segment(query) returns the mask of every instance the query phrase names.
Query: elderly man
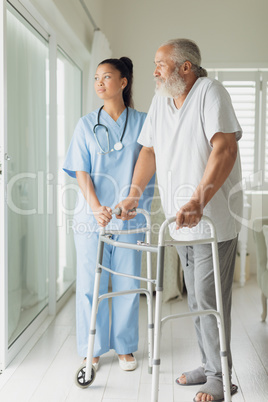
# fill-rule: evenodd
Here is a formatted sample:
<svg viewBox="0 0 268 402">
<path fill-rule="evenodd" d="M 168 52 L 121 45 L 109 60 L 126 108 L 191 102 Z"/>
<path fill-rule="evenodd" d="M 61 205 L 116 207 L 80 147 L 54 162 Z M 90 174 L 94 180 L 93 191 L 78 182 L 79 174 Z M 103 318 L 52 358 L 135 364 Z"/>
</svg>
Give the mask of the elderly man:
<svg viewBox="0 0 268 402">
<path fill-rule="evenodd" d="M 232 361 L 230 347 L 230 335 L 231 293 L 239 225 L 235 218 L 242 210 L 242 192 L 237 190 L 241 177 L 240 159 L 237 142 L 242 137 L 242 131 L 234 112 L 229 95 L 225 89 L 218 81 L 207 78 L 207 72 L 201 66 L 201 58 L 198 46 L 192 41 L 185 39 L 176 39 L 163 44 L 156 52 L 154 74 L 156 82 L 156 93 L 138 141 L 143 147 L 136 165 L 129 195 L 121 204 L 123 211 L 120 219 L 131 219 L 134 213 L 126 212 L 138 205 L 139 198 L 153 174 L 157 172 L 160 195 L 166 217 L 176 216 L 176 222 L 170 229 L 172 237 L 179 240 L 191 240 L 205 238 L 209 234 L 207 225 L 200 221 L 203 214 L 211 218 L 216 228 L 217 233 L 221 278 L 229 369 L 231 379 Z M 212 315 L 195 318 L 195 326 L 202 359 L 202 366 L 189 372 L 184 373 L 175 381 L 180 385 L 191 385 L 202 384 L 193 401 L 223 401 L 223 389 L 218 332 L 216 320 Z M 203 244 L 177 248 L 183 268 L 188 297 L 188 303 L 191 311 L 216 308 L 211 245 Z M 237 387 L 233 384 L 231 388 L 232 393 L 237 392 Z"/>
</svg>

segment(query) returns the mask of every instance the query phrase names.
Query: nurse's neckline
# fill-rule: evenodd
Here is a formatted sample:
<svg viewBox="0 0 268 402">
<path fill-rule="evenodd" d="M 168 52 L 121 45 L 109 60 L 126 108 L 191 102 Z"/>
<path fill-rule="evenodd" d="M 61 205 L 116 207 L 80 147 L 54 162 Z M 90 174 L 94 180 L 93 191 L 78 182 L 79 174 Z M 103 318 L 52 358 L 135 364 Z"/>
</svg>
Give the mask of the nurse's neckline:
<svg viewBox="0 0 268 402">
<path fill-rule="evenodd" d="M 102 107 L 102 111 L 103 109 L 116 123 L 118 119 L 119 119 L 122 114 L 126 109 L 125 105 L 121 108 L 120 108 L 114 112 L 112 113 L 108 111 L 109 109 L 109 107 L 107 111 L 105 108 L 105 105 L 102 106 Z"/>
</svg>

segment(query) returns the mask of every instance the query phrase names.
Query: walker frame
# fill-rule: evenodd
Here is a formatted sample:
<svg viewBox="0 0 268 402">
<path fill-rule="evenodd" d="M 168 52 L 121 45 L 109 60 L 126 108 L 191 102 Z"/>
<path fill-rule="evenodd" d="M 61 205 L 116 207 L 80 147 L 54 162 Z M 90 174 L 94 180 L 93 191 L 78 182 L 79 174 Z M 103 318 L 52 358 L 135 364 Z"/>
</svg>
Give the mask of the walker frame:
<svg viewBox="0 0 268 402">
<path fill-rule="evenodd" d="M 153 340 L 154 331 L 153 316 L 153 284 L 156 285 L 156 280 L 152 279 L 151 258 L 151 252 L 157 252 L 152 246 L 147 246 L 151 241 L 151 222 L 149 212 L 137 208 L 136 212 L 144 215 L 146 222 L 146 226 L 142 228 L 127 230 L 113 230 L 102 228 L 100 232 L 99 239 L 95 272 L 95 278 L 92 302 L 92 308 L 88 343 L 88 347 L 86 363 L 81 366 L 78 370 L 75 377 L 76 385 L 82 388 L 86 388 L 92 384 L 96 376 L 96 371 L 92 363 L 94 342 L 96 331 L 96 320 L 99 303 L 104 299 L 129 294 L 145 294 L 147 298 L 148 312 L 148 372 L 152 374 Z M 139 251 L 147 251 L 147 277 L 140 277 L 112 271 L 112 270 L 102 265 L 103 252 L 105 243 L 110 244 L 117 247 L 133 249 Z M 114 275 L 122 276 L 147 282 L 147 289 L 141 288 L 107 293 L 99 296 L 100 281 L 102 269 Z M 146 233 L 146 242 L 138 242 L 137 244 L 121 242 L 116 241 L 112 239 L 112 235 L 127 234 L 133 234 L 136 233 Z M 112 211 L 112 214 L 120 215 L 120 210 L 119 208 Z"/>
<path fill-rule="evenodd" d="M 216 230 L 211 220 L 203 215 L 202 220 L 209 225 L 211 233 L 211 237 L 203 239 L 188 241 L 165 240 L 164 238 L 167 227 L 176 220 L 176 217 L 172 217 L 164 221 L 159 229 L 158 246 L 151 245 L 151 227 L 150 216 L 148 212 L 142 209 L 137 209 L 136 212 L 144 215 L 146 219 L 146 227 L 138 229 L 128 230 L 111 230 L 102 228 L 100 233 L 96 266 L 91 319 L 89 335 L 87 359 L 86 364 L 82 365 L 77 372 L 75 380 L 77 385 L 82 388 L 85 388 L 92 384 L 96 376 L 96 372 L 92 364 L 94 341 L 96 330 L 96 319 L 99 302 L 105 298 L 115 297 L 125 294 L 142 293 L 147 296 L 148 312 L 148 370 L 152 375 L 152 381 L 151 402 L 158 402 L 160 363 L 160 344 L 162 328 L 167 321 L 180 318 L 208 315 L 214 315 L 216 319 L 219 333 L 220 349 L 223 382 L 224 398 L 224 402 L 231 402 L 231 395 L 229 374 L 223 313 L 223 307 L 220 276 Z M 187 246 L 196 244 L 211 244 L 212 248 L 212 254 L 215 286 L 216 304 L 216 309 L 202 310 L 180 314 L 175 314 L 168 316 L 162 317 L 163 281 L 164 283 L 164 259 L 165 247 L 170 246 Z M 147 278 L 134 276 L 121 273 L 116 273 L 102 265 L 102 260 L 104 243 L 110 244 L 117 247 L 128 248 L 147 252 Z M 118 292 L 112 292 L 99 296 L 99 292 L 100 276 L 103 269 L 113 274 L 129 277 L 147 282 L 147 289 L 141 288 L 138 289 Z M 134 233 L 146 233 L 146 242 L 139 244 L 120 242 L 111 239 L 111 235 L 116 234 L 131 234 Z M 157 273 L 156 280 L 152 279 L 151 260 L 151 252 L 157 253 Z M 153 295 L 153 284 L 156 285 L 155 318 L 155 325 L 153 322 L 153 307 L 152 303 Z M 113 213 L 118 214 L 118 210 L 114 210 Z"/>
</svg>

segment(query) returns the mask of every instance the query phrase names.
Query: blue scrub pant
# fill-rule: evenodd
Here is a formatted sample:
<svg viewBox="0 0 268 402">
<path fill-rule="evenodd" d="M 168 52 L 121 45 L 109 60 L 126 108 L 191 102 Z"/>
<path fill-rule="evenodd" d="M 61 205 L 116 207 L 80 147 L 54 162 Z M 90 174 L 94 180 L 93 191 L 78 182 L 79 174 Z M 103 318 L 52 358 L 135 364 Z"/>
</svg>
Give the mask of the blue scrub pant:
<svg viewBox="0 0 268 402">
<path fill-rule="evenodd" d="M 115 350 L 117 354 L 128 354 L 136 351 L 138 347 L 139 329 L 139 294 L 133 295 L 125 295 L 112 298 L 111 327 L 109 321 L 109 310 L 108 299 L 102 300 L 99 304 L 96 326 L 96 332 L 93 357 L 97 357 L 107 352 L 111 349 Z M 74 235 L 77 254 L 77 272 L 76 295 L 76 329 L 78 354 L 82 357 L 87 356 L 88 340 L 91 314 L 95 272 L 99 234 L 95 232 Z M 104 243 L 104 249 L 102 265 L 115 271 L 140 276 L 141 266 L 141 259 L 142 253 L 135 250 L 128 249 L 124 249 L 110 245 Z M 139 288 L 139 281 L 129 278 L 111 275 L 112 288 L 114 292 Z M 127 242 L 136 244 L 137 240 L 144 241 L 144 234 L 138 234 L 112 236 L 115 241 Z M 101 275 L 100 288 L 99 294 L 108 293 L 109 273 L 103 270 Z"/>
</svg>

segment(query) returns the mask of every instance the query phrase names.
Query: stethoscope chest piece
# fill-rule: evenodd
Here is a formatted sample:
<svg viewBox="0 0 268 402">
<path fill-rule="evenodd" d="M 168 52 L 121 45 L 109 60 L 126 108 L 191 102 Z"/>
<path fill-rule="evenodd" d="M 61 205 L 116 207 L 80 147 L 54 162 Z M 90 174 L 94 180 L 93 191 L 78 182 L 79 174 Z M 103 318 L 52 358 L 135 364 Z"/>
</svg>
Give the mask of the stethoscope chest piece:
<svg viewBox="0 0 268 402">
<path fill-rule="evenodd" d="M 114 144 L 114 150 L 118 151 L 122 150 L 123 146 L 122 142 L 120 141 Z"/>
<path fill-rule="evenodd" d="M 110 149 L 109 137 L 109 133 L 108 129 L 105 125 L 101 124 L 100 123 L 100 115 L 102 108 L 103 110 L 103 105 L 99 110 L 98 114 L 97 123 L 93 128 L 93 131 L 94 137 L 101 152 L 98 152 L 98 154 L 103 155 L 109 154 L 109 153 L 114 151 L 119 151 L 123 149 L 123 146 L 122 141 L 125 133 L 128 120 L 128 107 L 126 107 L 126 118 L 124 127 L 123 132 L 120 139 L 117 143 L 114 144 L 114 149 Z M 104 150 L 101 145 L 99 141 L 97 136 L 97 132 L 96 132 L 98 127 L 101 127 L 105 129 L 107 144 L 107 150 Z"/>
</svg>

